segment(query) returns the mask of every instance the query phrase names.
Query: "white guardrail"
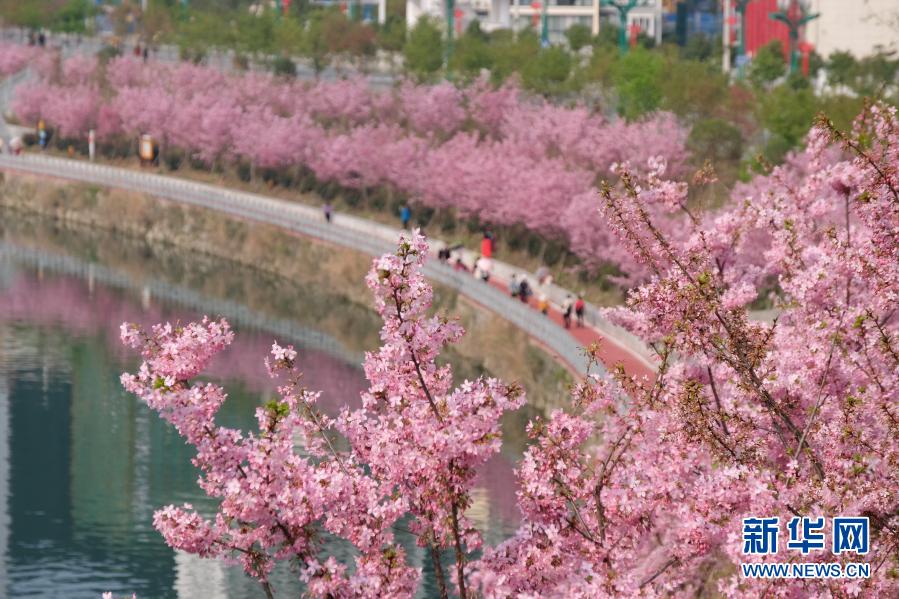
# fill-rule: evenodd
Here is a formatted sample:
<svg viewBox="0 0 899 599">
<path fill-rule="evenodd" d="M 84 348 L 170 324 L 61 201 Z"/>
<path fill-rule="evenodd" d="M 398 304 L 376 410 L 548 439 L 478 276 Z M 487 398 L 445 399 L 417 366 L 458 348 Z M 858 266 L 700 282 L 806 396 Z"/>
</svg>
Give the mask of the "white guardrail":
<svg viewBox="0 0 899 599">
<path fill-rule="evenodd" d="M 399 230 L 345 214 L 335 214 L 330 225 L 317 208 L 273 198 L 177 178 L 80 161 L 33 154 L 16 156 L 1 154 L 0 167 L 144 193 L 174 201 L 215 210 L 236 216 L 269 224 L 374 256 L 394 250 Z M 467 273 L 457 271 L 435 259 L 425 264 L 424 274 L 433 281 L 451 288 L 500 315 L 525 332 L 580 374 L 586 371 L 586 357 L 577 340 L 559 325 L 491 285 L 484 284 Z M 587 324 L 597 330 L 602 336 L 638 358 L 650 369 L 654 370 L 649 351 L 637 338 L 603 318 L 597 307 L 587 304 Z M 536 280 L 533 275 L 505 264 L 495 262 L 495 271 L 500 279 L 514 273 L 527 275 L 532 282 Z M 542 289 L 553 303 L 560 304 L 569 291 L 555 286 Z"/>
</svg>

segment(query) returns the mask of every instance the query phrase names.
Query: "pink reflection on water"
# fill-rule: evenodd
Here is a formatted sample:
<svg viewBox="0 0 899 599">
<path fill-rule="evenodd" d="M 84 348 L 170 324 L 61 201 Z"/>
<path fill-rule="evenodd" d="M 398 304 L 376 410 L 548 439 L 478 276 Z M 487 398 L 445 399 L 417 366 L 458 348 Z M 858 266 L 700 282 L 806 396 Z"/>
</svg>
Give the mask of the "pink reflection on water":
<svg viewBox="0 0 899 599">
<path fill-rule="evenodd" d="M 87 283 L 77 278 L 53 275 L 43 277 L 19 272 L 11 284 L 0 291 L 0 321 L 20 321 L 59 328 L 75 335 L 87 336 L 100 333 L 105 337 L 109 348 L 119 358 L 134 357 L 119 341 L 119 325 L 126 321 L 148 326 L 161 322 L 187 322 L 201 318 L 203 314 L 152 302 L 143 306 L 140 299 L 127 292 L 97 285 L 92 292 Z M 300 359 L 307 387 L 323 391 L 322 407 L 330 412 L 335 412 L 344 405 L 359 405 L 359 393 L 367 386 L 362 371 L 357 365 L 347 363 L 323 351 L 301 348 Z M 262 360 L 267 355 L 276 336 L 271 333 L 242 328 L 239 323 L 232 323 L 238 333 L 232 347 L 215 358 L 207 373 L 221 380 L 239 380 L 252 390 L 259 392 L 271 392 L 275 388 L 266 372 Z"/>
<path fill-rule="evenodd" d="M 9 284 L 0 289 L 0 322 L 22 322 L 60 329 L 76 336 L 102 335 L 112 353 L 121 359 L 134 357 L 119 341 L 119 325 L 126 321 L 148 326 L 161 322 L 187 322 L 201 318 L 204 314 L 152 301 L 145 303 L 133 292 L 97 285 L 91 290 L 88 282 L 75 277 L 18 271 Z M 327 352 L 300 348 L 299 354 L 305 382 L 308 388 L 322 391 L 320 406 L 333 416 L 344 406 L 356 407 L 360 405 L 360 394 L 368 385 L 359 366 L 345 362 Z M 251 390 L 261 393 L 274 392 L 274 385 L 266 373 L 262 360 L 268 354 L 275 336 L 268 332 L 242 328 L 236 321 L 233 325 L 237 333 L 234 343 L 215 359 L 208 370 L 208 374 L 220 380 L 239 380 Z M 487 509 L 479 509 L 478 524 L 496 530 L 511 531 L 520 519 L 515 499 L 515 479 L 511 460 L 498 453 L 485 466 L 477 477 L 476 486 L 486 492 Z M 278 339 L 282 343 L 289 343 L 290 339 Z"/>
</svg>

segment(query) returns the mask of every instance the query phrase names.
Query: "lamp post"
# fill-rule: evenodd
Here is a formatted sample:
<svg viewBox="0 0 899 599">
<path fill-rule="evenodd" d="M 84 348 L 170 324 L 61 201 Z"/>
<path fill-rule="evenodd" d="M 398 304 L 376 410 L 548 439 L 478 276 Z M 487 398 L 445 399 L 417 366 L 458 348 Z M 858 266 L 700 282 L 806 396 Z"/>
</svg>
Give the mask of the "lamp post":
<svg viewBox="0 0 899 599">
<path fill-rule="evenodd" d="M 731 25 L 730 21 L 731 15 L 731 0 L 724 0 L 722 27 L 722 40 L 723 44 L 722 65 L 723 73 L 729 77 L 731 69 Z"/>
<path fill-rule="evenodd" d="M 549 46 L 548 17 L 548 10 L 549 0 L 543 0 L 541 10 L 541 45 L 544 49 Z"/>
<path fill-rule="evenodd" d="M 788 28 L 789 34 L 790 72 L 792 74 L 798 70 L 799 39 L 800 28 L 812 20 L 818 17 L 819 13 L 810 13 L 803 2 L 799 0 L 778 0 L 779 12 L 768 14 L 771 19 L 785 23 Z"/>
<path fill-rule="evenodd" d="M 746 57 L 746 10 L 748 5 L 753 0 L 735 0 L 735 9 L 739 16 L 740 26 L 740 30 L 738 46 L 738 76 L 742 79 Z"/>
<path fill-rule="evenodd" d="M 446 0 L 445 8 L 445 12 L 447 35 L 447 39 L 445 57 L 446 64 L 448 67 L 453 51 L 455 20 L 455 0 Z"/>
<path fill-rule="evenodd" d="M 649 0 L 602 0 L 600 5 L 611 6 L 617 9 L 619 16 L 619 47 L 622 54 L 627 53 L 629 45 L 628 42 L 628 29 L 627 27 L 628 15 L 632 9 L 638 6 L 646 6 Z"/>
</svg>

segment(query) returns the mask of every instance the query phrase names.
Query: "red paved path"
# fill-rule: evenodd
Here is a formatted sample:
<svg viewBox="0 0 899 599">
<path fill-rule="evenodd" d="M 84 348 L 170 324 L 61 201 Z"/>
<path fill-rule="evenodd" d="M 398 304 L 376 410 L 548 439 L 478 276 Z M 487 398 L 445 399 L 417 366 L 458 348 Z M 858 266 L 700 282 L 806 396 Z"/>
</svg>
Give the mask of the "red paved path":
<svg viewBox="0 0 899 599">
<path fill-rule="evenodd" d="M 575 319 L 572 314 L 572 323 L 569 332 L 584 348 L 595 342 L 599 342 L 598 358 L 609 371 L 620 363 L 627 374 L 639 377 L 644 376 L 650 379 L 655 379 L 655 370 L 649 367 L 629 350 L 590 326 L 578 327 Z M 561 312 L 550 304 L 547 317 L 564 327 L 564 320 Z M 508 285 L 492 277 L 489 284 L 508 294 Z M 536 311 L 538 310 L 536 296 L 531 295 L 528 300 L 529 306 Z"/>
</svg>

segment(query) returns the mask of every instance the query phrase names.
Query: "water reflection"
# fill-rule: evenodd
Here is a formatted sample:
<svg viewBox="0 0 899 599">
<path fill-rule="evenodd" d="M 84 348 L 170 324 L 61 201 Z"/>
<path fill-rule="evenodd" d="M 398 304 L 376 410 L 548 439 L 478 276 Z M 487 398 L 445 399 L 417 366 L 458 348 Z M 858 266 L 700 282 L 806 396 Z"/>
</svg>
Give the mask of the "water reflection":
<svg viewBox="0 0 899 599">
<path fill-rule="evenodd" d="M 224 384 L 230 393 L 221 415 L 222 424 L 248 429 L 254 426 L 253 410 L 273 392 L 260 360 L 275 337 L 299 345 L 308 387 L 323 390 L 323 406 L 332 413 L 343 405 L 356 403 L 365 383 L 358 361 L 362 350 L 371 348 L 372 334 L 365 328 L 350 348 L 338 331 L 315 331 L 308 322 L 284 321 L 279 314 L 267 314 L 165 282 L 144 280 L 131 284 L 122 272 L 70 255 L 67 270 L 59 254 L 5 240 L 8 251 L 0 261 L 0 582 L 0 596 L 31 597 L 43 596 L 97 597 L 101 591 L 134 592 L 143 597 L 261 597 L 258 587 L 238 569 L 171 551 L 151 526 L 152 512 L 163 504 L 189 502 L 208 510 L 211 505 L 199 492 L 189 450 L 171 428 L 119 387 L 119 372 L 136 368 L 135 360 L 118 343 L 118 325 L 125 320 L 150 323 L 166 320 L 189 320 L 226 306 L 238 333 L 235 345 L 212 364 L 209 375 Z M 480 475 L 471 515 L 492 545 L 508 535 L 517 521 L 511 466 L 522 446 L 516 439 Z M 430 563 L 408 535 L 399 535 L 412 561 L 425 571 L 424 597 L 434 595 Z M 281 570 L 275 578 L 276 587 L 289 596 L 299 590 L 294 573 Z M 347 312 L 352 321 L 376 326 L 378 320 L 353 308 Z M 298 313 L 320 313 L 323 308 L 302 303 Z M 330 544 L 328 550 L 346 556 L 350 549 L 342 544 Z M 521 430 L 521 414 L 510 428 Z M 167 298 L 164 285 L 178 292 Z M 324 343 L 311 342 L 313 330 Z"/>
</svg>

